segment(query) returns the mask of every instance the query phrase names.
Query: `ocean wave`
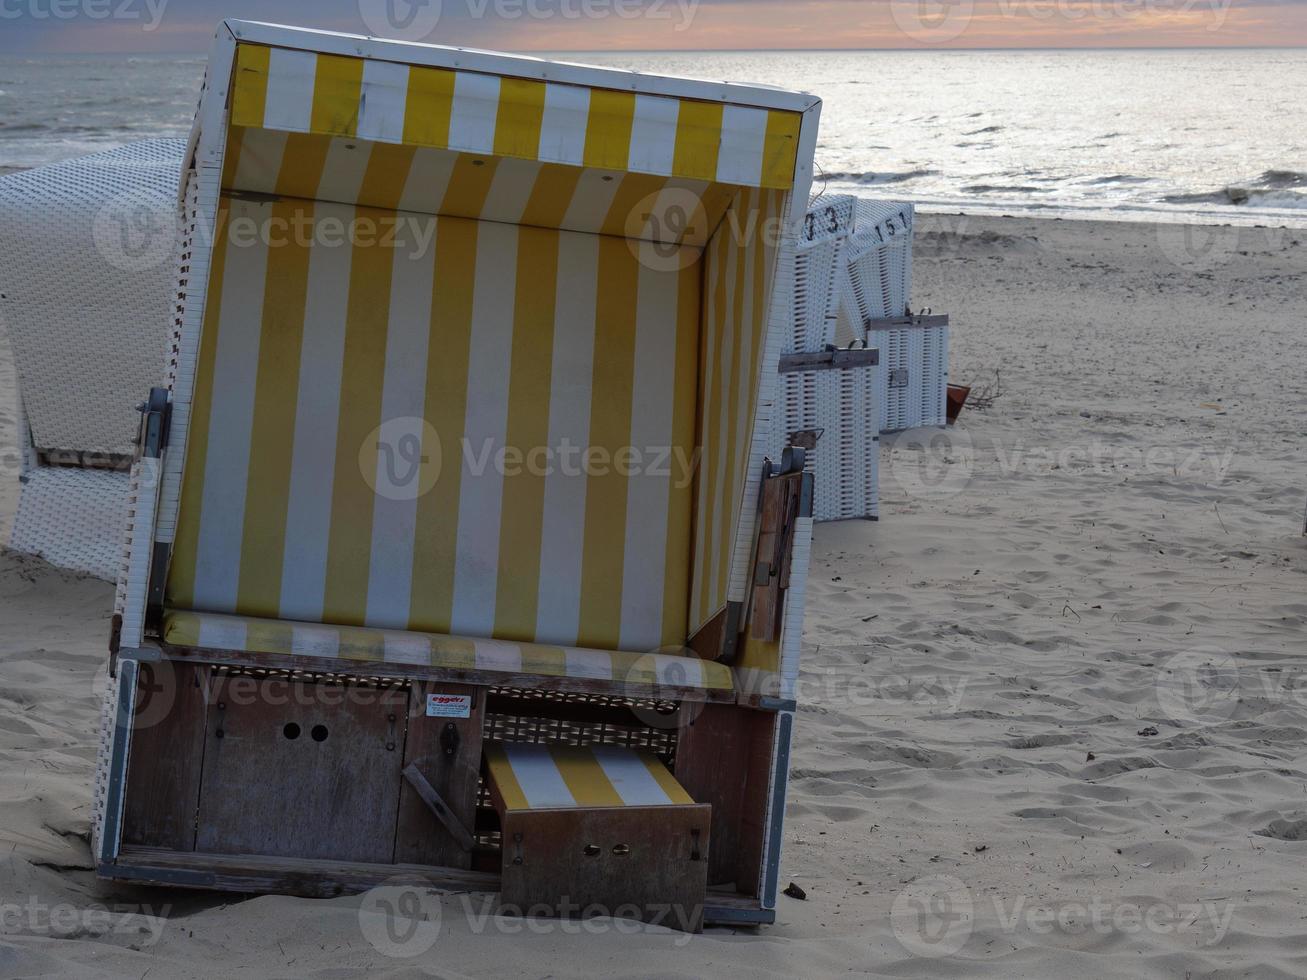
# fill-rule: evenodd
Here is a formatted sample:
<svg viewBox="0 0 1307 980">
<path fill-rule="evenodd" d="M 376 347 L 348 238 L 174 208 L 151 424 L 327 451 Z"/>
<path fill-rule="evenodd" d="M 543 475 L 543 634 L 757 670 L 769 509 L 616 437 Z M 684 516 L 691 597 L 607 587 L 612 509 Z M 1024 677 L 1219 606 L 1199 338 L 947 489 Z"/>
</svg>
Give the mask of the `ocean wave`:
<svg viewBox="0 0 1307 980">
<path fill-rule="evenodd" d="M 1164 196 L 1162 202 L 1170 204 L 1212 204 L 1256 208 L 1307 209 L 1307 190 L 1301 191 L 1278 187 L 1268 187 L 1264 189 L 1240 186 L 1228 186 L 1218 191 L 1175 194 Z M 1307 181 L 1300 181 L 1303 186 Z"/>
<path fill-rule="evenodd" d="M 966 132 L 962 134 L 968 136 L 1001 132 L 1005 128 L 1000 125 L 990 125 L 974 131 Z"/>
<path fill-rule="evenodd" d="M 1307 173 L 1295 171 L 1272 169 L 1263 172 L 1253 183 L 1260 187 L 1276 189 L 1287 189 L 1299 187 L 1307 187 Z"/>
<path fill-rule="evenodd" d="M 920 169 L 904 172 L 831 172 L 823 175 L 830 180 L 869 185 L 897 184 L 904 183 L 922 177 L 939 175 L 940 171 L 931 169 Z"/>
<path fill-rule="evenodd" d="M 1050 188 L 1025 185 L 1001 185 L 978 184 L 974 185 L 968 185 L 961 188 L 963 192 L 980 194 L 993 193 L 1050 193 Z"/>
<path fill-rule="evenodd" d="M 1152 178 L 1133 175 L 1121 174 L 1105 176 L 1090 179 L 1085 183 L 1093 185 L 1136 184 L 1149 182 Z"/>
</svg>

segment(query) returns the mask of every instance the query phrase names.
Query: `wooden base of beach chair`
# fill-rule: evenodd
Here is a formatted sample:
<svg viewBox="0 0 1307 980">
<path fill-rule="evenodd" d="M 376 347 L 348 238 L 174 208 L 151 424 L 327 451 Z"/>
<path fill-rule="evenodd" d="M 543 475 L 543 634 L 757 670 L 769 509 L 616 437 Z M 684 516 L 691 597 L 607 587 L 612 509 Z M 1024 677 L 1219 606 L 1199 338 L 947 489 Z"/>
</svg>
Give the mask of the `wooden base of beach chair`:
<svg viewBox="0 0 1307 980">
<path fill-rule="evenodd" d="M 490 743 L 486 751 L 486 769 L 491 798 L 500 820 L 502 842 L 502 899 L 505 904 L 535 914 L 575 917 L 599 914 L 654 922 L 689 931 L 701 930 L 708 868 L 711 807 L 695 803 L 658 759 L 650 753 L 614 746 L 576 746 L 521 743 Z"/>
</svg>

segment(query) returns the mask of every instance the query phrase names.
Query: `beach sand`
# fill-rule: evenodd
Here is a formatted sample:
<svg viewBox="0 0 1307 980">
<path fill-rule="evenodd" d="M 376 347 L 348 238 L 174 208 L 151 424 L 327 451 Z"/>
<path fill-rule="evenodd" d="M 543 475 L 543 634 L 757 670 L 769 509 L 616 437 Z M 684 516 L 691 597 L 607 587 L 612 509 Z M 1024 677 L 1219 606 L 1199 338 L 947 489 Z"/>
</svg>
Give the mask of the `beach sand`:
<svg viewBox="0 0 1307 980">
<path fill-rule="evenodd" d="M 915 303 L 953 314 L 952 380 L 1001 390 L 988 408 L 971 407 L 948 435 L 886 439 L 882 463 L 882 520 L 819 527 L 808 596 L 805 655 L 783 858 L 783 881 L 801 884 L 808 899 L 779 898 L 776 926 L 756 931 L 711 930 L 698 938 L 647 928 L 470 919 L 460 897 L 442 899 L 440 938 L 416 959 L 390 957 L 359 897 L 320 901 L 107 887 L 92 878 L 86 836 L 111 588 L 8 553 L 0 566 L 0 975 L 341 977 L 363 969 L 383 975 L 628 976 L 1167 977 L 1302 976 L 1307 970 L 1307 678 L 1303 670 L 1307 591 L 1304 329 L 1307 321 L 1307 232 L 939 216 L 921 219 L 915 252 Z M 13 366 L 0 354 L 0 452 L 13 459 Z M 6 466 L 1 507 L 13 508 L 15 467 Z M 123 904 L 131 914 L 87 915 L 86 909 Z"/>
</svg>

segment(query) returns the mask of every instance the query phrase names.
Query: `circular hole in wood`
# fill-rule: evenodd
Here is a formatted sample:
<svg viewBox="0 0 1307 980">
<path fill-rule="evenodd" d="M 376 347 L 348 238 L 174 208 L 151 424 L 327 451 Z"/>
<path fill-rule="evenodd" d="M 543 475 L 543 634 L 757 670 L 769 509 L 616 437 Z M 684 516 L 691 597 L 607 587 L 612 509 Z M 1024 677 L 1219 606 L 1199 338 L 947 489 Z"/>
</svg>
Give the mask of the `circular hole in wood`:
<svg viewBox="0 0 1307 980">
<path fill-rule="evenodd" d="M 326 726 L 322 725 L 315 725 L 311 730 L 311 737 L 316 742 L 323 742 L 327 740 L 329 732 Z"/>
<path fill-rule="evenodd" d="M 599 855 L 601 852 L 601 848 L 595 844 L 589 844 L 584 847 L 583 852 L 585 855 L 591 857 Z"/>
<path fill-rule="evenodd" d="M 301 728 L 297 723 L 291 722 L 285 725 L 283 729 L 283 734 L 286 739 L 291 740 L 297 739 L 301 733 Z"/>
<path fill-rule="evenodd" d="M 629 845 L 625 844 L 618 844 L 613 847 L 612 852 L 614 855 L 621 856 L 629 855 L 631 849 Z"/>
</svg>

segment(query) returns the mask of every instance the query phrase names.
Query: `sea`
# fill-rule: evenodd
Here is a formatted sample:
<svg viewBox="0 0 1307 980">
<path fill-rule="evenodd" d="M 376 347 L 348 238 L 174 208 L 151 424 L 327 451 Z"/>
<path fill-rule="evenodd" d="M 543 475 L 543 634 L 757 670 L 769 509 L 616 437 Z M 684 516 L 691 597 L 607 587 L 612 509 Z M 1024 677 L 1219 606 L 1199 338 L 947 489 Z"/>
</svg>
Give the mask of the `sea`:
<svg viewBox="0 0 1307 980">
<path fill-rule="evenodd" d="M 1197 50 L 861 51 L 559 53 L 564 59 L 703 78 L 762 83 L 816 93 L 823 99 L 816 190 L 851 191 L 888 200 L 915 202 L 922 210 L 1278 225 L 1307 227 L 1307 49 L 1207 49 Z M 59 56 L 38 58 L 0 55 L 0 169 L 35 166 L 153 136 L 186 134 L 192 121 L 204 60 L 197 56 Z"/>
</svg>

